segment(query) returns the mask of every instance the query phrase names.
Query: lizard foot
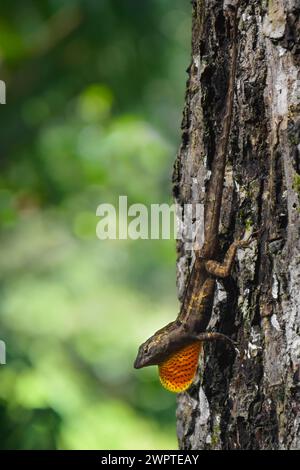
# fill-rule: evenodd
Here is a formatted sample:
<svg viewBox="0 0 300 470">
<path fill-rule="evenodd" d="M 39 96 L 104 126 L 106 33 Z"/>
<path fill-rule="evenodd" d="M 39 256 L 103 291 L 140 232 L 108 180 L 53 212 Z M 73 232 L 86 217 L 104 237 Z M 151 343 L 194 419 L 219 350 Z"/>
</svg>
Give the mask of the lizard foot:
<svg viewBox="0 0 300 470">
<path fill-rule="evenodd" d="M 206 342 L 220 340 L 226 342 L 234 349 L 238 356 L 239 354 L 240 356 L 240 352 L 237 346 L 237 343 L 227 336 L 221 333 L 213 332 L 203 332 L 205 333 L 201 333 L 198 335 L 194 335 L 190 338 L 204 342 Z"/>
</svg>

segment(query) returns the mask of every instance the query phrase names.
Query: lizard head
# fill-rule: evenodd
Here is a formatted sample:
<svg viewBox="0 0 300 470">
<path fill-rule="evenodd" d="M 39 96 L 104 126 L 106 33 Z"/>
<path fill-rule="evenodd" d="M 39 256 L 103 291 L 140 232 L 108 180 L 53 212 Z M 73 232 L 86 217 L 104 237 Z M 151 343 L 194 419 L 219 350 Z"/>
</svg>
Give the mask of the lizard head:
<svg viewBox="0 0 300 470">
<path fill-rule="evenodd" d="M 178 339 L 182 340 L 184 335 L 180 329 L 180 325 L 175 322 L 171 322 L 163 328 L 159 330 L 140 346 L 138 352 L 134 365 L 135 369 L 139 369 L 148 366 L 155 365 L 159 365 L 176 350 L 177 350 L 182 346 L 178 344 Z"/>
<path fill-rule="evenodd" d="M 134 366 L 137 369 L 153 365 L 158 365 L 160 381 L 164 388 L 172 392 L 178 393 L 187 389 L 192 383 L 197 371 L 198 361 L 199 356 L 202 346 L 200 341 L 192 341 L 187 344 L 182 346 L 176 350 L 172 351 L 166 337 L 162 334 L 155 334 L 140 346 Z"/>
<path fill-rule="evenodd" d="M 138 353 L 136 359 L 134 363 L 134 368 L 139 369 L 147 366 L 156 365 L 160 363 L 162 344 L 159 340 L 159 338 L 157 335 L 153 335 L 145 342 L 139 347 Z"/>
</svg>

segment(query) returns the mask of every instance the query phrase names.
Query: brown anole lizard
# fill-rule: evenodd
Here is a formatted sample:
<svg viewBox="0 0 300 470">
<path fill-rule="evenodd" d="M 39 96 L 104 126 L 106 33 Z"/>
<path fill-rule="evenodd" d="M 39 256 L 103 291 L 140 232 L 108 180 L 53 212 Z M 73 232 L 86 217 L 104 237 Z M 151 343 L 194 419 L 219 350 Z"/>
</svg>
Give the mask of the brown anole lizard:
<svg viewBox="0 0 300 470">
<path fill-rule="evenodd" d="M 212 171 L 209 183 L 205 206 L 204 223 L 204 242 L 202 248 L 195 253 L 195 261 L 188 280 L 181 309 L 176 320 L 159 330 L 144 343 L 140 347 L 134 365 L 137 369 L 152 365 L 159 365 L 161 383 L 168 389 L 177 392 L 185 390 L 191 384 L 197 369 L 198 359 L 202 342 L 223 339 L 232 341 L 220 333 L 206 331 L 212 312 L 216 278 L 224 278 L 230 275 L 237 249 L 248 246 L 250 239 L 233 241 L 226 254 L 223 263 L 216 262 L 219 252 L 219 228 L 225 170 L 232 119 L 238 50 L 237 37 L 237 17 L 239 1 L 234 4 L 226 4 L 224 10 L 228 23 L 229 39 L 231 46 L 231 60 L 222 131 L 216 146 L 216 150 L 212 165 Z"/>
</svg>

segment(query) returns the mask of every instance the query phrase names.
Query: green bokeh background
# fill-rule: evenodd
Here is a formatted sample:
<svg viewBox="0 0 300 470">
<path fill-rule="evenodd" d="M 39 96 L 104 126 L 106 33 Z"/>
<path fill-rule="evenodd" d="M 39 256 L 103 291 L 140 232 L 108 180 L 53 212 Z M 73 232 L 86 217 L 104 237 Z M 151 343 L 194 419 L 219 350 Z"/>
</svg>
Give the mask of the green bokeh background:
<svg viewBox="0 0 300 470">
<path fill-rule="evenodd" d="M 5 449 L 173 449 L 177 447 L 175 424 L 175 396 L 160 387 L 156 367 L 135 371 L 133 365 L 138 345 L 157 329 L 174 318 L 177 312 L 175 268 L 175 242 L 171 240 L 141 240 L 99 241 L 96 236 L 96 207 L 103 202 L 117 204 L 119 195 L 128 195 L 128 203 L 171 203 L 171 173 L 179 141 L 186 75 L 190 52 L 191 6 L 186 0 L 36 0 L 20 2 L 1 0 L 0 33 L 0 78 L 7 84 L 7 105 L 0 105 L 0 149 L 1 165 L 0 188 L 0 337 L 7 345 L 7 364 L 0 367 L 0 448 Z"/>
</svg>

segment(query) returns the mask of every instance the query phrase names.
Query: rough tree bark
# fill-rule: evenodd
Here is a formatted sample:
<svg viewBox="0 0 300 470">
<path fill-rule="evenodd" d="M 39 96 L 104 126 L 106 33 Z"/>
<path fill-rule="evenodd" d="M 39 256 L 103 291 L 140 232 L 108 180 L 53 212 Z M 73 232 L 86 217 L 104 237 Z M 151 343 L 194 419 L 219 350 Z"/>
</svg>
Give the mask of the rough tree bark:
<svg viewBox="0 0 300 470">
<path fill-rule="evenodd" d="M 226 173 L 220 229 L 223 253 L 234 238 L 249 224 L 263 228 L 261 236 L 244 252 L 240 252 L 231 279 L 224 284 L 218 283 L 213 315 L 209 328 L 229 335 L 237 340 L 241 353 L 238 357 L 223 344 L 206 344 L 199 362 L 199 376 L 189 391 L 179 395 L 177 412 L 179 445 L 183 449 L 300 449 L 300 220 L 300 174 L 299 139 L 300 119 L 299 54 L 300 2 L 296 0 L 246 0 L 241 2 L 239 25 L 239 53 L 233 119 Z M 174 194 L 178 204 L 203 202 L 216 141 L 221 129 L 230 61 L 224 5 L 231 2 L 227 0 L 193 0 L 192 55 L 182 127 L 182 142 L 174 168 Z M 193 259 L 184 241 L 178 244 L 178 289 L 180 300 Z"/>
</svg>

